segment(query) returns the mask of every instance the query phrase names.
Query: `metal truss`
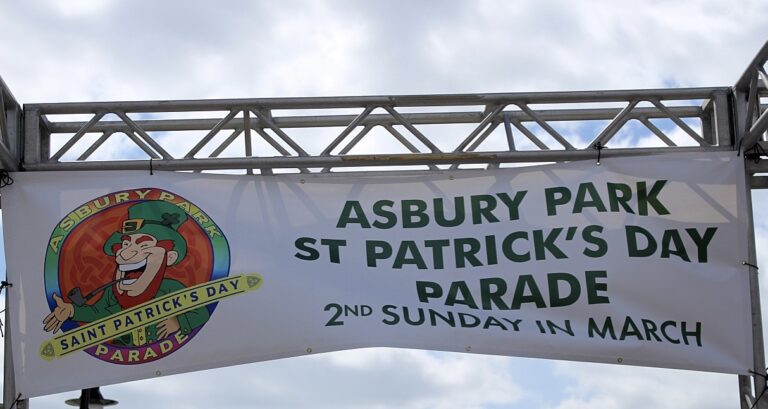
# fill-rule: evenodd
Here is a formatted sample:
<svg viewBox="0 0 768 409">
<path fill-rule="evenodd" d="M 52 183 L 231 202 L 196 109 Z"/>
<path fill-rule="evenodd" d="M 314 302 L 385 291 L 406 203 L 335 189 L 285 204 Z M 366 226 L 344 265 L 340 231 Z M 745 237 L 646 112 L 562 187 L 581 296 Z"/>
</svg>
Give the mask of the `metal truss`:
<svg viewBox="0 0 768 409">
<path fill-rule="evenodd" d="M 566 92 L 254 99 L 26 104 L 23 111 L 0 78 L 0 164 L 4 170 L 118 170 L 150 168 L 169 170 L 241 170 L 271 173 L 274 168 L 305 172 L 326 172 L 348 168 L 400 169 L 405 166 L 433 169 L 475 164 L 495 166 L 506 163 L 568 161 L 596 156 L 595 148 L 611 148 L 601 152 L 602 157 L 645 154 L 674 150 L 733 149 L 749 153 L 755 159 L 765 156 L 768 118 L 761 100 L 768 95 L 767 42 L 734 87 Z M 751 166 L 753 188 L 768 188 L 768 165 L 764 162 Z M 384 142 L 390 150 L 377 148 Z"/>
<path fill-rule="evenodd" d="M 263 174 L 279 168 L 303 172 L 328 172 L 336 168 L 380 167 L 393 169 L 416 165 L 428 170 L 471 164 L 498 166 L 503 163 L 564 161 L 598 156 L 595 147 L 613 148 L 602 151 L 602 157 L 645 154 L 671 150 L 732 149 L 733 137 L 729 122 L 728 88 L 705 88 L 612 91 L 304 98 L 31 104 L 24 107 L 25 145 L 22 167 L 26 170 L 107 170 L 148 169 L 151 158 L 153 169 L 182 170 L 259 169 Z M 131 141 L 105 160 L 94 159 L 94 154 L 112 138 Z M 617 136 L 632 126 L 653 140 L 624 136 L 613 150 Z M 376 151 L 375 146 L 383 142 L 397 145 L 393 152 Z M 170 152 L 180 144 L 189 148 L 182 152 Z M 577 136 L 567 134 L 568 128 L 580 130 Z M 74 114 L 85 118 L 79 122 L 70 119 Z M 438 131 L 425 129 L 433 125 L 442 125 Z M 136 159 L 137 152 L 145 158 Z"/>
</svg>

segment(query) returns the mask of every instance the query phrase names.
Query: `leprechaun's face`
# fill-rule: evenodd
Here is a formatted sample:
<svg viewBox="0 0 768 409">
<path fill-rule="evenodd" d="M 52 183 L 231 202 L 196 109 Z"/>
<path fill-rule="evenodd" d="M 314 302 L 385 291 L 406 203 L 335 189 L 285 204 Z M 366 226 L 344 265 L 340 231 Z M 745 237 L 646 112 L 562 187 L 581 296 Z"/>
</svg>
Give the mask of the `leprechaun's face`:
<svg viewBox="0 0 768 409">
<path fill-rule="evenodd" d="M 118 293 L 133 297 L 141 295 L 149 288 L 156 288 L 163 277 L 166 266 L 173 264 L 179 256 L 177 252 L 159 244 L 156 238 L 150 235 L 138 233 L 122 236 L 122 243 L 114 246 L 115 260 L 117 264 L 116 279 L 123 279 L 115 285 Z"/>
</svg>

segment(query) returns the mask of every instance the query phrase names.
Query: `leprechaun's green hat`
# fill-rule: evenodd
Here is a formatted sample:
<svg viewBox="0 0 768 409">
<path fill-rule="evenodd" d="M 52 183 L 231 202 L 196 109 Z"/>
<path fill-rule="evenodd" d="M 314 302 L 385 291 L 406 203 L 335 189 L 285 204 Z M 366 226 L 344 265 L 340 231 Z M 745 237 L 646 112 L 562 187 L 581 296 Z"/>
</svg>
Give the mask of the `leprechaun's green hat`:
<svg viewBox="0 0 768 409">
<path fill-rule="evenodd" d="M 113 245 L 122 242 L 123 235 L 138 234 L 147 234 L 153 236 L 157 241 L 170 240 L 174 243 L 174 250 L 178 253 L 178 257 L 174 264 L 178 263 L 185 257 L 187 248 L 186 240 L 177 231 L 180 225 L 187 221 L 187 215 L 184 210 L 175 205 L 168 202 L 157 200 L 151 200 L 136 204 L 128 208 L 128 218 L 123 221 L 121 230 L 112 234 L 105 243 L 103 249 L 106 254 L 114 256 Z"/>
</svg>

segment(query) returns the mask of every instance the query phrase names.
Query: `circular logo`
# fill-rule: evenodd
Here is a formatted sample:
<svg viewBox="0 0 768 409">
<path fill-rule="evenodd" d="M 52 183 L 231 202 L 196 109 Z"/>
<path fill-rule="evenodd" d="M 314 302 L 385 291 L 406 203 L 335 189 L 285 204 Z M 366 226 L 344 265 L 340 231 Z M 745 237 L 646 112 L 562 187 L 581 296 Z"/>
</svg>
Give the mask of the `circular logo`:
<svg viewBox="0 0 768 409">
<path fill-rule="evenodd" d="M 203 210 L 179 195 L 158 188 L 141 188 L 110 193 L 83 204 L 65 216 L 53 230 L 46 253 L 44 275 L 46 297 L 51 311 L 43 320 L 44 329 L 55 336 L 40 348 L 41 358 L 50 359 L 80 351 L 106 362 L 125 365 L 146 363 L 161 359 L 186 345 L 201 329 L 210 318 L 217 305 L 215 297 L 206 297 L 205 284 L 228 277 L 230 264 L 230 251 L 226 238 L 215 223 Z"/>
</svg>

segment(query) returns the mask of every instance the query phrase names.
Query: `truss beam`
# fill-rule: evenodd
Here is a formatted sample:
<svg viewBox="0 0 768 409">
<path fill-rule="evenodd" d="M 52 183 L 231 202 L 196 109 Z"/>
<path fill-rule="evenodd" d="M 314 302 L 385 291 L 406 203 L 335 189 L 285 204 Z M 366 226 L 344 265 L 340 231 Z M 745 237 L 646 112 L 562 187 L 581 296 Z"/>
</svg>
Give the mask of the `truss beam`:
<svg viewBox="0 0 768 409">
<path fill-rule="evenodd" d="M 731 146 L 732 137 L 717 134 L 731 131 L 718 126 L 726 121 L 728 88 L 690 88 L 685 89 L 396 96 L 116 102 L 30 104 L 25 106 L 26 136 L 24 167 L 28 170 L 131 169 L 147 167 L 150 159 L 156 169 L 183 170 L 256 169 L 291 168 L 301 172 L 328 172 L 335 168 L 376 166 L 394 169 L 408 165 L 420 165 L 425 169 L 435 169 L 442 164 L 454 169 L 464 164 L 482 163 L 497 166 L 501 163 L 568 160 L 591 155 L 593 142 L 612 143 L 620 132 L 632 122 L 639 124 L 659 148 L 649 151 L 633 140 L 614 147 L 623 149 L 645 149 L 642 154 L 678 147 L 683 137 L 683 145 L 719 149 Z M 376 127 L 395 137 L 399 152 L 386 151 L 354 153 L 361 141 L 374 137 Z M 98 151 L 121 133 L 135 145 L 131 152 L 111 152 L 108 159 L 98 159 Z M 582 139 L 568 130 L 574 123 L 593 136 Z M 179 143 L 190 146 L 184 153 L 174 153 L 172 148 Z M 430 124 L 446 126 L 438 135 L 429 128 Z M 329 141 L 321 140 L 320 133 L 336 133 Z M 137 151 L 146 154 L 146 160 L 135 160 Z M 382 141 L 377 140 L 365 146 L 377 146 Z M 85 122 L 71 115 L 86 116 Z M 564 152 L 578 153 L 572 157 Z"/>
</svg>

